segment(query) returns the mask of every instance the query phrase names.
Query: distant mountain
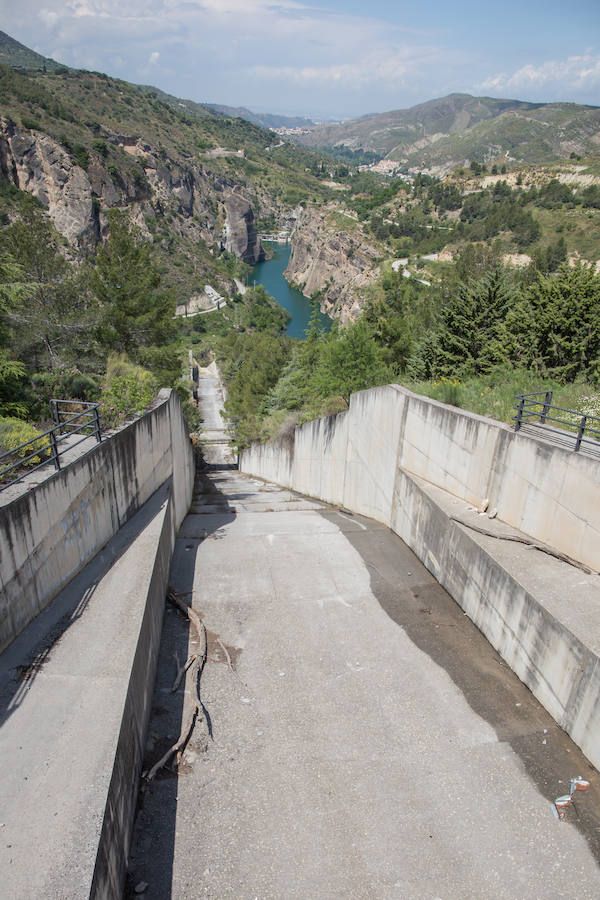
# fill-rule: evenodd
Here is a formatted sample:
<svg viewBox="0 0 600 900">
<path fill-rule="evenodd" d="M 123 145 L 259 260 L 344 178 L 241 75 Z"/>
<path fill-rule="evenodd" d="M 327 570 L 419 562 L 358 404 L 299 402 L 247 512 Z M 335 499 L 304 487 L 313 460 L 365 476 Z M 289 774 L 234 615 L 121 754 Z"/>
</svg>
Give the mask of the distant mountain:
<svg viewBox="0 0 600 900">
<path fill-rule="evenodd" d="M 51 58 L 45 57 L 28 48 L 0 30 L 0 64 L 6 65 L 13 68 L 54 72 L 68 69 L 68 67 Z"/>
<path fill-rule="evenodd" d="M 211 103 L 200 103 L 190 100 L 184 100 L 164 92 L 154 86 L 140 85 L 138 89 L 152 94 L 175 107 L 180 111 L 200 118 L 213 115 L 224 116 L 231 118 L 239 118 L 265 129 L 308 127 L 313 125 L 312 120 L 302 117 L 290 117 L 267 113 L 263 114 L 255 113 L 243 107 L 233 107 L 221 104 Z"/>
<path fill-rule="evenodd" d="M 239 117 L 265 128 L 273 129 L 282 128 L 295 128 L 312 126 L 313 122 L 309 118 L 301 117 L 292 117 L 274 114 L 264 113 L 255 113 L 243 107 L 232 107 L 224 105 L 210 103 L 204 105 L 209 109 L 215 112 L 223 114 L 230 117 Z"/>
<path fill-rule="evenodd" d="M 152 94 L 175 108 L 179 111 L 196 117 L 203 118 L 210 116 L 224 116 L 230 118 L 240 118 L 262 128 L 270 129 L 285 128 L 309 127 L 314 124 L 310 119 L 299 117 L 288 117 L 281 115 L 255 113 L 243 107 L 233 107 L 225 105 L 212 103 L 198 103 L 194 101 L 182 99 L 169 94 L 153 86 L 147 85 L 138 85 L 141 91 Z"/>
<path fill-rule="evenodd" d="M 461 164 L 472 160 L 483 161 L 502 155 L 530 163 L 545 163 L 567 157 L 573 152 L 582 155 L 598 155 L 600 151 L 600 108 L 567 103 L 531 103 L 515 100 L 473 96 L 466 94 L 453 94 L 406 109 L 366 116 L 334 125 L 313 126 L 308 134 L 295 138 L 299 143 L 317 148 L 375 151 L 380 157 L 401 161 L 409 167 L 432 168 Z"/>
</svg>

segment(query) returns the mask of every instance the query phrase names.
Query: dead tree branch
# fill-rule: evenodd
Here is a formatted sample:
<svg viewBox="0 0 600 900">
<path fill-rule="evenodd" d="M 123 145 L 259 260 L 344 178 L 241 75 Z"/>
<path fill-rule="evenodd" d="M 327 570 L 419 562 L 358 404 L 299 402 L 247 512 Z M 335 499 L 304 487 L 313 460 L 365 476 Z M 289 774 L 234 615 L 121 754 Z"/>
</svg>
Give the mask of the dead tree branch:
<svg viewBox="0 0 600 900">
<path fill-rule="evenodd" d="M 222 650 L 226 658 L 227 664 L 232 674 L 239 680 L 242 685 L 246 686 L 235 669 L 233 667 L 230 655 L 225 644 L 224 644 L 220 638 L 217 638 L 217 642 Z"/>
<path fill-rule="evenodd" d="M 183 720 L 179 737 L 155 765 L 143 776 L 147 782 L 152 781 L 160 769 L 166 765 L 173 755 L 178 755 L 178 762 L 185 747 L 193 731 L 198 718 L 204 719 L 203 709 L 200 697 L 200 681 L 207 655 L 207 639 L 206 628 L 195 611 L 181 601 L 176 593 L 170 590 L 167 594 L 167 599 L 182 611 L 189 620 L 191 626 L 196 633 L 199 645 L 198 651 L 189 658 L 184 667 L 181 668 L 177 657 L 178 673 L 178 679 L 182 677 L 183 673 L 187 668 Z"/>
</svg>

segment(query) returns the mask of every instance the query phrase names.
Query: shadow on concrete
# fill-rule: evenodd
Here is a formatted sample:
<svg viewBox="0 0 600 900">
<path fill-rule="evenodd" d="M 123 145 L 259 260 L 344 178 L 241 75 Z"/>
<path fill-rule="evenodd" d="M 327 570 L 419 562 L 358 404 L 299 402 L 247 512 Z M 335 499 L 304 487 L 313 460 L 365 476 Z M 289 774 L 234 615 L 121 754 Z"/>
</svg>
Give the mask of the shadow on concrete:
<svg viewBox="0 0 600 900">
<path fill-rule="evenodd" d="M 406 544 L 388 528 L 364 517 L 350 514 L 356 525 L 332 511 L 324 511 L 320 514 L 337 523 L 347 539 L 361 556 L 370 573 L 371 590 L 388 616 L 404 629 L 411 641 L 447 673 L 473 710 L 494 729 L 500 742 L 506 742 L 522 762 L 523 767 L 539 791 L 550 802 L 569 791 L 568 779 L 580 775 L 592 783 L 589 789 L 574 806 L 565 810 L 567 819 L 585 838 L 596 860 L 600 864 L 600 792 L 596 770 L 573 742 L 518 678 L 449 594 L 433 577 Z M 519 797 L 515 796 L 514 815 L 519 816 Z M 554 815 L 549 804 L 548 815 Z"/>
<path fill-rule="evenodd" d="M 124 898 L 139 897 L 135 890 L 142 881 L 148 885 L 142 896 L 147 900 L 164 900 L 171 897 L 177 820 L 177 801 L 179 780 L 190 771 L 185 762 L 176 769 L 169 764 L 158 773 L 151 783 L 141 782 L 131 847 Z M 189 619 L 171 604 L 167 602 L 142 771 L 150 769 L 178 739 L 182 726 L 185 680 L 175 693 L 171 691 L 176 672 L 175 655 L 182 664 L 188 658 L 189 634 Z M 237 467 L 212 465 L 198 469 L 190 512 L 182 525 L 175 547 L 168 584 L 185 604 L 193 606 L 202 618 L 202 612 L 194 603 L 194 580 L 197 564 L 198 549 L 205 539 L 236 517 L 235 510 L 215 484 L 219 471 Z M 206 745 L 206 729 L 196 726 L 188 742 L 188 754 L 204 754 Z M 208 729 L 208 739 L 212 741 L 212 725 L 209 708 L 203 707 Z M 204 505 L 206 509 L 205 515 L 200 511 Z"/>
<path fill-rule="evenodd" d="M 107 573 L 127 551 L 133 542 L 159 512 L 167 496 L 167 488 L 163 485 L 51 602 L 15 639 L 0 656 L 0 726 L 4 723 L 21 704 L 51 656 L 55 647 L 70 627 L 83 616 L 94 595 L 99 584 Z"/>
</svg>

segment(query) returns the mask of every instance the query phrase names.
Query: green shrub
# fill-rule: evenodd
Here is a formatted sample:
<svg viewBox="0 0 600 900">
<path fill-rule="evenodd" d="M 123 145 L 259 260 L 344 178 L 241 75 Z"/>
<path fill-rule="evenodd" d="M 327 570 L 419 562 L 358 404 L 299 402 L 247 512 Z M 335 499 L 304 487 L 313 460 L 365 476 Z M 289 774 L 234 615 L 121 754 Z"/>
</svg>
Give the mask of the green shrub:
<svg viewBox="0 0 600 900">
<path fill-rule="evenodd" d="M 442 376 L 439 382 L 434 382 L 435 391 L 434 392 L 434 398 L 446 404 L 458 407 L 462 407 L 461 396 L 461 383 L 457 379 L 449 378 Z"/>
<path fill-rule="evenodd" d="M 98 386 L 95 380 L 89 376 L 82 374 L 75 374 L 71 381 L 70 390 L 72 398 L 80 399 L 86 401 L 95 400 L 98 393 Z"/>
<path fill-rule="evenodd" d="M 36 465 L 49 455 L 50 449 L 48 437 L 41 438 L 33 443 L 16 450 L 19 445 L 33 440 L 40 435 L 40 431 L 32 425 L 19 419 L 11 417 L 0 417 L 0 453 L 14 451 L 14 457 L 7 460 L 9 464 L 18 460 L 22 460 L 27 456 L 35 451 L 36 455 L 22 464 L 29 466 Z M 6 463 L 0 470 L 0 476 L 6 468 Z"/>
<path fill-rule="evenodd" d="M 77 366 L 67 366 L 61 363 L 56 368 L 46 372 L 36 373 L 32 376 L 32 383 L 38 395 L 38 401 L 45 406 L 52 398 L 65 399 L 79 399 L 89 401 L 95 401 L 98 396 L 98 384 L 93 378 L 82 373 Z"/>
<path fill-rule="evenodd" d="M 155 379 L 149 371 L 129 361 L 124 354 L 113 354 L 108 358 L 105 382 L 100 386 L 101 396 L 99 411 L 105 426 L 116 427 L 132 416 L 142 414 L 148 406 L 155 395 L 156 387 Z"/>
<path fill-rule="evenodd" d="M 181 377 L 183 372 L 182 355 L 180 347 L 175 343 L 166 345 L 139 348 L 139 360 L 142 366 L 150 371 L 161 387 L 173 387 Z"/>
<path fill-rule="evenodd" d="M 40 122 L 34 119 L 28 118 L 26 117 L 22 117 L 22 125 L 25 129 L 34 130 L 41 130 L 41 126 Z"/>
<path fill-rule="evenodd" d="M 92 146 L 93 150 L 103 157 L 105 158 L 108 156 L 109 150 L 108 146 L 104 140 L 98 139 L 94 139 L 92 142 Z"/>
</svg>

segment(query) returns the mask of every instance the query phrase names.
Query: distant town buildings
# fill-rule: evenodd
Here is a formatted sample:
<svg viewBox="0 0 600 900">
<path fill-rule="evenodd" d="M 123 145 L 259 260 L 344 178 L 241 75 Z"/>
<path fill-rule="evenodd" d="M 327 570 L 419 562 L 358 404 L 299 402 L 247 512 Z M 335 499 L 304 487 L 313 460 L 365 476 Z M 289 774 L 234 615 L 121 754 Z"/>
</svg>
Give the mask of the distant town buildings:
<svg viewBox="0 0 600 900">
<path fill-rule="evenodd" d="M 311 129 L 307 127 L 303 126 L 299 126 L 292 128 L 286 127 L 282 127 L 271 129 L 281 136 L 306 135 L 310 133 Z"/>
</svg>

